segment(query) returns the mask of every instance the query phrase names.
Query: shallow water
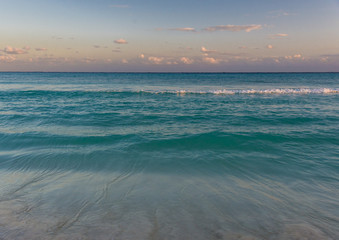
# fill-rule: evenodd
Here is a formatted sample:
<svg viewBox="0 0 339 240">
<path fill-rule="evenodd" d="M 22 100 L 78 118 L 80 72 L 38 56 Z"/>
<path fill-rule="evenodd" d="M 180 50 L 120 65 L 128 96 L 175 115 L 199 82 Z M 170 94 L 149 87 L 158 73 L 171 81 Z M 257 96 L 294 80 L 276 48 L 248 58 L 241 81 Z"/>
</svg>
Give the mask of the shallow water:
<svg viewBox="0 0 339 240">
<path fill-rule="evenodd" d="M 339 73 L 262 74 L 159 74 L 51 73 L 0 73 L 0 239 L 339 239 Z"/>
</svg>

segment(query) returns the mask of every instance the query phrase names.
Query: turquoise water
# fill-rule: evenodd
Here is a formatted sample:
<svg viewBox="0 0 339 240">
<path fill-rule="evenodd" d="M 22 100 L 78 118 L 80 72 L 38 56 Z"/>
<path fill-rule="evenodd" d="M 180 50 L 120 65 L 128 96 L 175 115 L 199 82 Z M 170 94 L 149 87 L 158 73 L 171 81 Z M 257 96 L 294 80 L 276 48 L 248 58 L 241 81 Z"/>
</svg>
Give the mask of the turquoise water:
<svg viewBox="0 0 339 240">
<path fill-rule="evenodd" d="M 339 239 L 339 73 L 258 73 L 238 74 L 74 73 L 0 73 L 0 239 Z"/>
</svg>

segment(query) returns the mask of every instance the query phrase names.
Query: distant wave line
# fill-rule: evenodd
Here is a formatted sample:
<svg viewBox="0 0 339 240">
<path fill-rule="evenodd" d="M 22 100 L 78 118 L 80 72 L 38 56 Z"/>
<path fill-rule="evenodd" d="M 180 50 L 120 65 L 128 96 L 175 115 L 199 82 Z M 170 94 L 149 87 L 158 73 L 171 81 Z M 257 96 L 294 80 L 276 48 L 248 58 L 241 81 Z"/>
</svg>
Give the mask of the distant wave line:
<svg viewBox="0 0 339 240">
<path fill-rule="evenodd" d="M 20 89 L 12 90 L 4 90 L 0 91 L 0 93 L 17 92 L 31 93 L 46 92 L 85 92 L 83 93 L 90 92 L 119 93 L 134 94 L 132 93 L 143 94 L 141 93 L 150 94 L 175 94 L 179 95 L 192 94 L 206 94 L 223 95 L 246 94 L 339 94 L 339 88 L 273 88 L 271 89 L 225 89 L 203 90 L 189 90 L 185 89 L 173 90 L 128 90 L 120 89 L 122 90 L 99 89 L 30 89 L 18 90 Z"/>
</svg>

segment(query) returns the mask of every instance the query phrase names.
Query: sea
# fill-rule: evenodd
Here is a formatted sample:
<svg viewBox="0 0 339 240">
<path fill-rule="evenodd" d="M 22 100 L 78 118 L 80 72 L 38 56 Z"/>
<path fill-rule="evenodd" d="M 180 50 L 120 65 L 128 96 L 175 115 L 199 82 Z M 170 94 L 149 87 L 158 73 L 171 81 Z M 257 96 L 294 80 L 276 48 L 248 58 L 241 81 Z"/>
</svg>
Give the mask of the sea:
<svg viewBox="0 0 339 240">
<path fill-rule="evenodd" d="M 2 72 L 0 76 L 0 239 L 55 239 L 166 240 L 212 240 L 216 239 L 239 240 L 339 240 L 339 73 L 70 73 Z"/>
</svg>

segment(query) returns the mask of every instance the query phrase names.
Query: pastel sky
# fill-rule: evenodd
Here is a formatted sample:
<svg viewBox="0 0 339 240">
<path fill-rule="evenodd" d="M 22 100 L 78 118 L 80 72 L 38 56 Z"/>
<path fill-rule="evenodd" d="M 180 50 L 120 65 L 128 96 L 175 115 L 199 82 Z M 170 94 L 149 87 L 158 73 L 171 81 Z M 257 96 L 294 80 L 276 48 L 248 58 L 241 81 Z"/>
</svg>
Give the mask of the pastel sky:
<svg viewBox="0 0 339 240">
<path fill-rule="evenodd" d="M 173 72 L 212 71 L 224 72 L 299 71 L 339 71 L 339 0 L 183 0 L 4 0 L 0 0 L 1 11 L 0 18 L 0 71 L 62 71 L 145 72 Z"/>
</svg>

